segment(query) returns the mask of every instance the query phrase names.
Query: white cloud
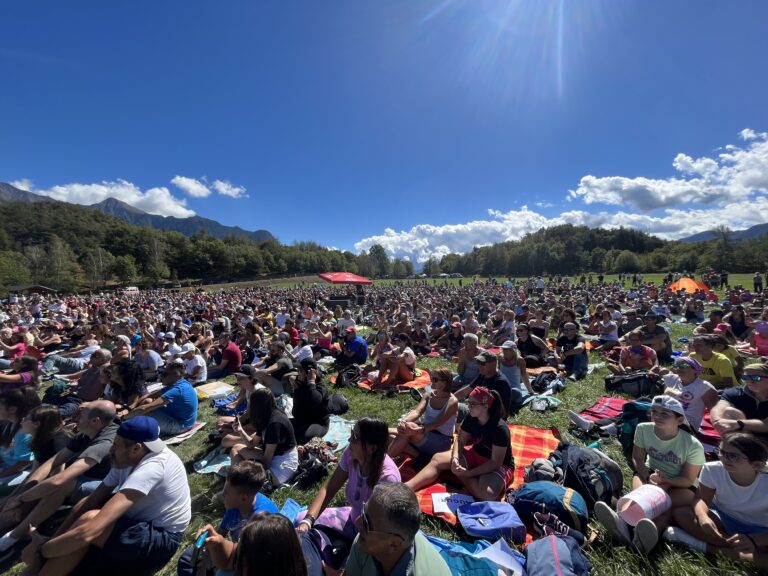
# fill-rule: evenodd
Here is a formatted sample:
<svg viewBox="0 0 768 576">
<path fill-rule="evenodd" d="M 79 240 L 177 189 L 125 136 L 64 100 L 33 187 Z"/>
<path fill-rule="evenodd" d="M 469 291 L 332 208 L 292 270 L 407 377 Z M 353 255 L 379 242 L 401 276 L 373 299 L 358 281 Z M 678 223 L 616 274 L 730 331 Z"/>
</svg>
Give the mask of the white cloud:
<svg viewBox="0 0 768 576">
<path fill-rule="evenodd" d="M 535 205 L 536 206 L 540 208 L 549 208 L 554 206 L 555 205 L 550 202 L 546 201 L 542 201 L 540 202 L 536 202 Z"/>
<path fill-rule="evenodd" d="M 74 183 L 54 186 L 47 189 L 35 189 L 31 181 L 22 179 L 19 183 L 24 183 L 28 191 L 53 198 L 57 200 L 84 205 L 89 205 L 97 203 L 109 198 L 116 198 L 148 213 L 182 218 L 194 216 L 195 212 L 186 207 L 186 200 L 174 197 L 166 187 L 155 187 L 143 191 L 133 183 L 123 180 L 110 181 L 88 184 Z"/>
<path fill-rule="evenodd" d="M 215 190 L 220 194 L 236 199 L 239 198 L 248 197 L 245 187 L 234 185 L 226 180 L 215 180 L 212 185 Z"/>
<path fill-rule="evenodd" d="M 591 175 L 584 176 L 575 190 L 569 190 L 568 200 L 580 200 L 588 204 L 623 205 L 628 204 L 642 211 L 650 211 L 661 208 L 668 208 L 684 204 L 700 204 L 723 205 L 727 203 L 748 201 L 755 193 L 768 193 L 768 133 L 758 133 L 750 129 L 743 129 L 738 136 L 747 143 L 743 148 L 729 144 L 725 146 L 725 151 L 712 158 L 708 157 L 697 158 L 681 153 L 674 158 L 673 165 L 679 176 L 662 179 L 617 176 L 599 177 Z"/>
<path fill-rule="evenodd" d="M 177 175 L 171 181 L 172 184 L 190 196 L 197 198 L 203 198 L 208 196 L 211 194 L 211 190 L 201 181 L 193 178 Z"/>
<path fill-rule="evenodd" d="M 477 247 L 503 241 L 516 240 L 541 228 L 567 224 L 607 228 L 627 227 L 644 231 L 666 239 L 677 239 L 708 230 L 723 224 L 737 230 L 768 222 L 768 134 L 746 129 L 738 134 L 747 144 L 743 147 L 728 145 L 714 158 L 693 158 L 685 154 L 678 154 L 672 163 L 681 176 L 667 179 L 583 176 L 576 190 L 570 192 L 567 199 L 572 202 L 580 201 L 587 205 L 599 204 L 635 207 L 639 212 L 627 210 L 594 212 L 574 209 L 550 218 L 526 207 L 506 212 L 496 209 L 487 209 L 490 219 L 443 225 L 421 224 L 407 230 L 396 231 L 387 227 L 382 234 L 362 239 L 354 245 L 357 251 L 367 250 L 375 243 L 382 245 L 391 257 L 409 258 L 418 263 L 450 253 L 465 253 Z M 545 202 L 537 202 L 539 208 L 547 207 Z"/>
<path fill-rule="evenodd" d="M 11 185 L 19 189 L 27 191 L 31 191 L 33 186 L 33 182 L 29 179 L 21 179 L 14 181 L 10 182 L 10 186 Z"/>
</svg>

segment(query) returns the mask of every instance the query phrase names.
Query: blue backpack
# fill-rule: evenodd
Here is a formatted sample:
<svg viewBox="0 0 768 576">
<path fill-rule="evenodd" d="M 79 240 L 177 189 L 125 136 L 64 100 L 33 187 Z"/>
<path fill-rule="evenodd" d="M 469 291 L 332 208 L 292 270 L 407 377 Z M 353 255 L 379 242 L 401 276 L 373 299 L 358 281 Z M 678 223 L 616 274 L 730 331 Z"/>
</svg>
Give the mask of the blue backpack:
<svg viewBox="0 0 768 576">
<path fill-rule="evenodd" d="M 503 537 L 518 543 L 526 542 L 526 529 L 524 524 L 520 519 L 513 506 L 506 502 L 499 502 L 483 501 L 470 503 L 458 507 L 457 512 L 458 519 L 468 535 L 491 540 L 496 540 Z"/>
<path fill-rule="evenodd" d="M 586 533 L 588 521 L 588 512 L 585 500 L 579 493 L 570 488 L 566 488 L 550 481 L 536 481 L 523 484 L 517 490 L 508 490 L 507 501 L 513 505 L 520 518 L 528 524 L 533 524 L 533 512 L 547 512 L 555 514 L 560 520 L 572 528 L 582 533 Z"/>
<path fill-rule="evenodd" d="M 575 540 L 569 536 L 550 535 L 543 538 L 536 540 L 527 546 L 525 550 L 526 560 L 526 571 L 529 576 L 588 576 L 592 568 L 591 564 Z"/>
</svg>

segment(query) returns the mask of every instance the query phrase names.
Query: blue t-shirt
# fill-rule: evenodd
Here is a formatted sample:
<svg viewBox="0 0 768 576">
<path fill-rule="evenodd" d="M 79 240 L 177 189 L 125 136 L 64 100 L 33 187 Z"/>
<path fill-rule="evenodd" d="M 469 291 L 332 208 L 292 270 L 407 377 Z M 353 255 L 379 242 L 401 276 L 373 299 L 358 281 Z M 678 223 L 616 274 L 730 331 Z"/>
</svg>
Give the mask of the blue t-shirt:
<svg viewBox="0 0 768 576">
<path fill-rule="evenodd" d="M 227 530 L 230 538 L 234 542 L 238 541 L 242 529 L 254 515 L 260 512 L 266 512 L 274 515 L 280 511 L 271 499 L 259 492 L 254 499 L 251 516 L 247 518 L 242 518 L 239 510 L 235 508 L 226 510 L 220 525 L 221 530 Z"/>
<path fill-rule="evenodd" d="M 0 447 L 0 470 L 4 470 L 20 462 L 30 462 L 34 460 L 34 455 L 30 447 L 32 439 L 32 435 L 24 433 L 20 428 L 14 436 L 9 446 L 4 446 Z"/>
<path fill-rule="evenodd" d="M 162 407 L 158 408 L 158 411 L 180 422 L 184 427 L 191 428 L 195 423 L 197 417 L 198 407 L 198 399 L 194 389 L 190 383 L 185 379 L 181 379 L 172 386 L 166 389 L 161 398 L 166 399 L 169 403 Z"/>
<path fill-rule="evenodd" d="M 365 339 L 360 336 L 356 336 L 354 340 L 347 342 L 347 349 L 353 353 L 353 358 L 356 363 L 363 363 L 367 358 L 368 353 L 367 350 L 367 343 Z"/>
</svg>

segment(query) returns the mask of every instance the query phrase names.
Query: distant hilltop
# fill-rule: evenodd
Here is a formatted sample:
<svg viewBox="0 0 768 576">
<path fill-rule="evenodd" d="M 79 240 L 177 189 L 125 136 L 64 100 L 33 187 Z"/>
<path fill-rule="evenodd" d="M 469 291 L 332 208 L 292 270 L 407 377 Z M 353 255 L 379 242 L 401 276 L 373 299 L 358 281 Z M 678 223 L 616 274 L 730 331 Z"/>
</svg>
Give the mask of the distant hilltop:
<svg viewBox="0 0 768 576">
<path fill-rule="evenodd" d="M 244 237 L 257 242 L 262 242 L 276 239 L 268 230 L 260 229 L 252 232 L 236 226 L 226 226 L 214 220 L 198 216 L 183 218 L 150 214 L 114 198 L 107 198 L 101 202 L 94 204 L 89 207 L 118 218 L 134 225 L 148 227 L 162 230 L 178 232 L 186 236 L 191 236 L 202 231 L 216 238 L 223 238 L 227 236 L 235 236 Z M 59 202 L 50 198 L 17 188 L 9 184 L 0 182 L 0 202 Z"/>
<path fill-rule="evenodd" d="M 734 240 L 742 240 L 756 238 L 768 234 L 768 223 L 764 224 L 759 224 L 743 230 L 735 230 L 731 232 L 731 238 Z M 680 242 L 691 243 L 714 240 L 719 237 L 718 232 L 711 230 L 692 235 L 679 240 Z"/>
</svg>

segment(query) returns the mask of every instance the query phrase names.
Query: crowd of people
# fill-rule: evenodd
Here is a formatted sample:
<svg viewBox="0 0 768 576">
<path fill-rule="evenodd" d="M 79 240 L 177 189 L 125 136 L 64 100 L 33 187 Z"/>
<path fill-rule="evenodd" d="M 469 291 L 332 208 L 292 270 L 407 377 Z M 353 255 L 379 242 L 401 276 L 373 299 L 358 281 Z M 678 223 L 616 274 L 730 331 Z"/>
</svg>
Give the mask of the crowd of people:
<svg viewBox="0 0 768 576">
<path fill-rule="evenodd" d="M 632 455 L 633 487 L 652 484 L 667 491 L 673 505 L 666 514 L 630 529 L 610 506 L 596 506 L 597 517 L 615 538 L 647 554 L 662 536 L 700 550 L 721 553 L 765 567 L 768 563 L 768 506 L 765 470 L 768 450 L 768 309 L 762 309 L 763 291 L 729 290 L 721 303 L 706 289 L 688 293 L 649 283 L 637 275 L 606 284 L 603 278 L 532 278 L 527 281 L 446 283 L 422 281 L 369 287 L 366 291 L 316 285 L 287 289 L 251 288 L 204 292 L 148 292 L 8 299 L 0 312 L 0 498 L 0 555 L 21 554 L 28 574 L 95 574 L 107 560 L 126 571 L 159 568 L 176 554 L 191 520 L 190 491 L 185 466 L 162 439 L 189 432 L 198 420 L 197 384 L 232 376 L 238 386 L 211 436 L 232 458 L 222 497 L 226 512 L 219 526 L 207 525 L 199 534 L 211 569 L 239 574 L 328 574 L 345 566 L 348 574 L 448 574 L 446 563 L 419 531 L 419 505 L 414 493 L 450 472 L 475 500 L 499 500 L 513 479 L 515 466 L 507 423 L 533 393 L 527 371 L 549 366 L 575 381 L 588 375 L 590 354 L 599 354 L 614 375 L 644 371 L 662 380 L 665 392 L 653 399 L 650 422 L 637 427 Z M 263 492 L 289 484 L 299 468 L 299 447 L 329 432 L 329 389 L 324 367 L 340 370 L 356 364 L 374 389 L 392 389 L 417 378 L 417 360 L 426 355 L 452 361 L 429 372 L 430 385 L 413 410 L 392 425 L 372 415 L 357 419 L 339 463 L 294 526 Z M 706 410 L 722 439 L 719 461 L 707 462 L 697 434 Z M 667 326 L 674 320 L 696 325 L 686 354 L 675 353 Z M 178 573 L 193 574 L 200 561 L 196 547 L 182 553 Z M 416 475 L 403 483 L 396 460 L 411 456 Z M 70 506 L 68 516 L 55 522 L 55 531 L 42 534 L 37 530 L 55 520 L 62 505 Z M 341 492 L 346 506 L 331 506 Z M 345 299 L 348 306 L 326 304 Z"/>
</svg>

